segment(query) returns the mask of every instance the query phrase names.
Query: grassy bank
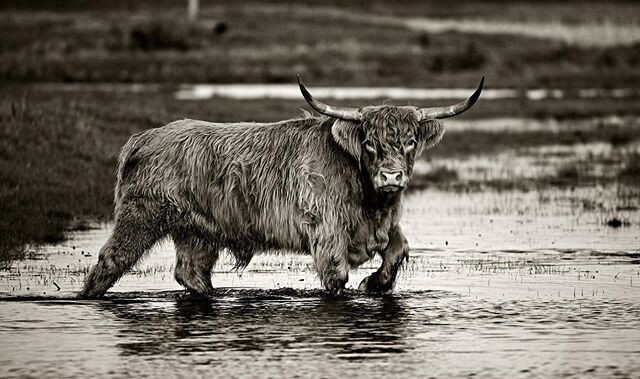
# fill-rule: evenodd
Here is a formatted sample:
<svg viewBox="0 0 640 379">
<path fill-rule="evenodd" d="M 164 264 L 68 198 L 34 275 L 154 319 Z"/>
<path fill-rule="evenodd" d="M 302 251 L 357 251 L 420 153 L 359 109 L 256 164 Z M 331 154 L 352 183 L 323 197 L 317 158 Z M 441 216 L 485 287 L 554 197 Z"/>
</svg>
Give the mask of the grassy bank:
<svg viewBox="0 0 640 379">
<path fill-rule="evenodd" d="M 224 99 L 214 99 L 210 101 L 176 101 L 168 94 L 145 95 L 141 94 L 42 91 L 20 86 L 0 89 L 0 215 L 0 256 L 6 257 L 19 252 L 24 243 L 54 242 L 63 239 L 67 230 L 84 227 L 87 220 L 108 220 L 111 216 L 115 165 L 119 149 L 133 132 L 161 125 L 179 118 L 196 118 L 220 121 L 270 121 L 298 117 L 301 108 L 309 109 L 303 101 L 281 101 L 271 100 L 239 101 Z M 640 140 L 640 128 L 605 127 L 583 131 L 535 131 L 512 133 L 500 133 L 488 131 L 458 131 L 450 129 L 440 146 L 429 153 L 430 159 L 461 159 L 478 155 L 493 156 L 505 150 L 533 148 L 551 144 L 570 145 L 580 143 L 600 142 L 625 146 Z M 565 117 L 568 110 L 542 102 L 510 101 L 501 102 L 483 101 L 458 120 L 480 117 Z M 581 107 L 568 104 L 569 114 L 574 118 L 576 113 L 591 116 L 615 113 L 622 109 L 612 109 L 606 101 L 585 101 Z M 455 173 L 440 172 L 439 177 L 423 178 L 425 185 L 435 185 L 453 188 L 460 183 Z M 542 183 L 546 185 L 565 185 L 578 184 L 579 176 L 568 175 L 563 182 Z M 630 165 L 627 169 L 632 177 L 638 166 Z M 353 101 L 353 105 L 363 105 L 367 102 Z M 620 101 L 619 107 L 624 109 L 624 101 Z"/>
<path fill-rule="evenodd" d="M 640 6 L 632 2 L 620 2 L 604 8 L 596 2 L 577 2 L 571 6 L 551 2 L 521 3 L 468 1 L 452 7 L 440 2 L 404 2 L 392 5 L 381 2 L 305 1 L 293 5 L 276 2 L 249 4 L 229 1 L 203 2 L 200 24 L 186 24 L 184 2 L 66 2 L 62 9 L 53 6 L 51 1 L 8 2 L 0 4 L 4 9 L 0 14 L 0 81 L 11 82 L 53 81 L 58 82 L 143 82 L 288 83 L 295 72 L 319 85 L 406 85 L 418 87 L 467 86 L 483 74 L 491 77 L 494 87 L 631 87 L 640 85 L 640 49 L 637 43 L 618 46 L 584 46 L 555 38 L 536 38 L 521 32 L 498 32 L 487 35 L 487 30 L 453 31 L 447 28 L 437 33 L 428 28 L 409 27 L 404 23 L 408 16 L 455 20 L 470 25 L 470 19 L 489 25 L 506 20 L 524 27 L 515 30 L 541 29 L 540 22 L 551 22 L 569 28 L 601 25 L 627 25 L 633 35 L 640 34 Z M 581 18 L 575 15 L 576 5 L 583 10 Z"/>
</svg>

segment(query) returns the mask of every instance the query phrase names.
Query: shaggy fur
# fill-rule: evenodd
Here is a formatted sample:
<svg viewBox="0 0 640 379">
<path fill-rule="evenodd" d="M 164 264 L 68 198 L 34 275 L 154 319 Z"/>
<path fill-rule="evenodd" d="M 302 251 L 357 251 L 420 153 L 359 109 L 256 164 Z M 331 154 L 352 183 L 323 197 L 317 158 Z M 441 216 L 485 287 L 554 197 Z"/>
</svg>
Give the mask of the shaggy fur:
<svg viewBox="0 0 640 379">
<path fill-rule="evenodd" d="M 419 122 L 417 108 L 385 106 L 363 108 L 363 122 L 357 123 L 327 118 L 306 118 L 266 124 L 251 123 L 219 124 L 193 120 L 182 120 L 132 136 L 122 149 L 119 159 L 115 197 L 115 227 L 110 238 L 100 252 L 98 264 L 92 269 L 79 296 L 84 297 L 100 297 L 159 240 L 168 236 L 174 240 L 177 252 L 176 280 L 193 293 L 205 295 L 212 293 L 211 271 L 221 249 L 226 249 L 236 257 L 238 267 L 246 267 L 255 253 L 283 249 L 311 254 L 323 286 L 333 292 L 342 289 L 347 281 L 349 270 L 362 264 L 378 253 L 383 257 L 382 267 L 360 285 L 368 291 L 387 291 L 392 288 L 398 267 L 407 253 L 408 246 L 399 226 L 402 192 L 381 192 L 372 184 L 381 169 L 401 170 L 406 177 L 410 177 L 415 156 L 423 149 L 435 145 L 443 134 L 442 126 L 434 121 Z"/>
</svg>

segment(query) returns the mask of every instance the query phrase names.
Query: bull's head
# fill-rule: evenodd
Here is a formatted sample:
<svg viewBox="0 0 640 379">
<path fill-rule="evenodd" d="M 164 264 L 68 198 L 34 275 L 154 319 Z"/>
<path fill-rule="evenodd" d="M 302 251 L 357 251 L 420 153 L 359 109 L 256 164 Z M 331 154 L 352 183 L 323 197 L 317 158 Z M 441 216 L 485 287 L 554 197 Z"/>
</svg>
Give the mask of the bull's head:
<svg viewBox="0 0 640 379">
<path fill-rule="evenodd" d="M 441 140 L 444 130 L 437 119 L 447 118 L 460 114 L 470 108 L 478 99 L 482 89 L 484 78 L 480 81 L 478 88 L 467 100 L 451 106 L 426 108 L 419 108 L 411 106 L 392 106 L 388 105 L 364 107 L 360 109 L 330 106 L 313 98 L 298 76 L 298 83 L 305 99 L 318 113 L 338 119 L 332 125 L 332 134 L 337 143 L 355 158 L 367 173 L 375 192 L 393 193 L 405 189 L 412 172 L 415 158 L 424 150 L 434 146 Z"/>
</svg>

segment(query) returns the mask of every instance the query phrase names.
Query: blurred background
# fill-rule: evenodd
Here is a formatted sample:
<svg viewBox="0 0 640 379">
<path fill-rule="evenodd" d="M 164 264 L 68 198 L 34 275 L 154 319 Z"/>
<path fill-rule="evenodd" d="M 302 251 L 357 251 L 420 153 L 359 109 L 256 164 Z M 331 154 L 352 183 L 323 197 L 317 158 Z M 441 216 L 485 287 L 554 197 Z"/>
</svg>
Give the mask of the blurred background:
<svg viewBox="0 0 640 379">
<path fill-rule="evenodd" d="M 116 160 L 120 148 L 132 133 L 185 117 L 219 121 L 272 121 L 301 116 L 301 109 L 308 109 L 294 83 L 299 73 L 315 95 L 328 102 L 351 106 L 390 103 L 429 106 L 455 102 L 469 95 L 482 76 L 486 77 L 485 91 L 478 105 L 460 117 L 445 123 L 449 130 L 439 147 L 424 153 L 410 190 L 434 189 L 454 196 L 489 193 L 538 194 L 529 206 L 505 205 L 502 199 L 487 206 L 495 212 L 536 213 L 542 205 L 561 202 L 573 212 L 589 212 L 604 229 L 637 225 L 640 187 L 640 3 L 636 1 L 479 1 L 378 1 L 316 0 L 286 1 L 72 0 L 0 0 L 0 256 L 5 260 L 24 256 L 32 245 L 62 241 L 69 231 L 86 229 L 111 219 Z"/>
</svg>

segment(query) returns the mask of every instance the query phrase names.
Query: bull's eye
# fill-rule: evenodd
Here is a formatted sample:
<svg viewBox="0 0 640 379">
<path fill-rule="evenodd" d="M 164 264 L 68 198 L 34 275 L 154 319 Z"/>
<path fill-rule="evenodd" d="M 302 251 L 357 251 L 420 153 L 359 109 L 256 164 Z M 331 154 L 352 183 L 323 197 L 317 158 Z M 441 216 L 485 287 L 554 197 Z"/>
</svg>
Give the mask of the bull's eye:
<svg viewBox="0 0 640 379">
<path fill-rule="evenodd" d="M 374 145 L 368 141 L 364 141 L 363 144 L 364 148 L 369 152 L 372 154 L 376 154 L 377 151 Z"/>
<path fill-rule="evenodd" d="M 410 140 L 406 142 L 405 147 L 405 151 L 408 152 L 414 150 L 417 145 L 417 141 L 415 139 L 411 138 Z"/>
</svg>

